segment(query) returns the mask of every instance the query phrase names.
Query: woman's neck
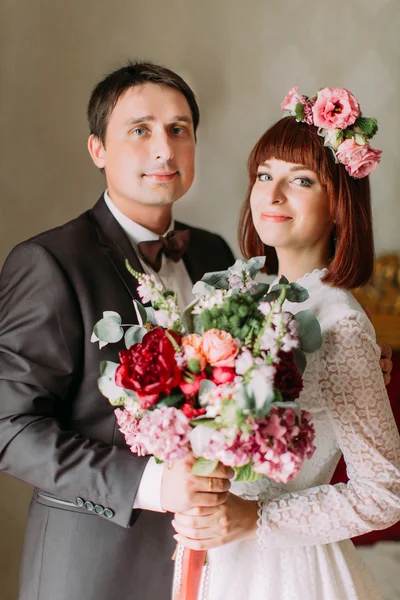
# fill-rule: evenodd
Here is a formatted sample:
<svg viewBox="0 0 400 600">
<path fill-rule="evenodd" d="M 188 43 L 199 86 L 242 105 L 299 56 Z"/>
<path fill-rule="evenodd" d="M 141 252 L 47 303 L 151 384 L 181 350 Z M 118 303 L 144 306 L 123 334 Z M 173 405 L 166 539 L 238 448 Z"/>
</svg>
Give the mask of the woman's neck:
<svg viewBox="0 0 400 600">
<path fill-rule="evenodd" d="M 284 249 L 277 249 L 277 253 L 279 264 L 279 278 L 283 275 L 291 282 L 293 282 L 305 275 L 306 273 L 310 273 L 316 269 L 322 269 L 328 267 L 329 261 L 328 255 L 325 257 L 321 255 L 320 251 L 312 252 L 307 248 L 307 253 L 297 249 Z"/>
</svg>

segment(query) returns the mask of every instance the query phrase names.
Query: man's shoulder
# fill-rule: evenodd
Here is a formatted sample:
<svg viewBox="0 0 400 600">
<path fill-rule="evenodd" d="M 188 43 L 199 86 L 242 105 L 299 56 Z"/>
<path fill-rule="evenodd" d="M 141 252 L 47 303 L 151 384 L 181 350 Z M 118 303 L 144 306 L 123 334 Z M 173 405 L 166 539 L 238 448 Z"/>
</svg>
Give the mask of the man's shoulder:
<svg viewBox="0 0 400 600">
<path fill-rule="evenodd" d="M 65 223 L 50 229 L 44 231 L 29 238 L 26 242 L 36 243 L 50 249 L 54 247 L 62 246 L 64 243 L 69 245 L 76 244 L 80 245 L 86 242 L 88 237 L 89 236 L 93 235 L 94 230 L 92 221 L 90 217 L 90 209 L 80 215 Z"/>
</svg>

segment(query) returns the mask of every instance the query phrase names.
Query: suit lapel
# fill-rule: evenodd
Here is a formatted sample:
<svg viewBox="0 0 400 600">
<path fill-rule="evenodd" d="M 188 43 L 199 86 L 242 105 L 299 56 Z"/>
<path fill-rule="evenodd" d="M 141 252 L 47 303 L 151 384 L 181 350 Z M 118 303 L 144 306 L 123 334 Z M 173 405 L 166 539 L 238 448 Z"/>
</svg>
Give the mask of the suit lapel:
<svg viewBox="0 0 400 600">
<path fill-rule="evenodd" d="M 137 291 L 137 283 L 135 279 L 128 271 L 125 265 L 126 258 L 134 270 L 143 273 L 143 268 L 129 239 L 106 205 L 102 195 L 97 203 L 89 212 L 91 218 L 95 226 L 98 238 L 103 251 L 111 263 L 133 299 L 138 299 Z"/>
</svg>

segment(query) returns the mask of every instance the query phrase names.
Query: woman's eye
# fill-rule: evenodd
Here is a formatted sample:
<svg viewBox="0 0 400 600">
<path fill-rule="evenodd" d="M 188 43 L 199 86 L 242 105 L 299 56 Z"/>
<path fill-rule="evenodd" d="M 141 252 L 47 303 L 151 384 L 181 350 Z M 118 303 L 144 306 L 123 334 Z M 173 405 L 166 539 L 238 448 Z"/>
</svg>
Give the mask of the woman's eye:
<svg viewBox="0 0 400 600">
<path fill-rule="evenodd" d="M 311 186 L 313 182 L 308 178 L 299 177 L 294 180 L 296 182 L 302 187 L 309 187 Z"/>
<path fill-rule="evenodd" d="M 272 179 L 270 175 L 266 173 L 258 173 L 257 175 L 257 179 L 260 181 L 268 181 Z"/>
</svg>

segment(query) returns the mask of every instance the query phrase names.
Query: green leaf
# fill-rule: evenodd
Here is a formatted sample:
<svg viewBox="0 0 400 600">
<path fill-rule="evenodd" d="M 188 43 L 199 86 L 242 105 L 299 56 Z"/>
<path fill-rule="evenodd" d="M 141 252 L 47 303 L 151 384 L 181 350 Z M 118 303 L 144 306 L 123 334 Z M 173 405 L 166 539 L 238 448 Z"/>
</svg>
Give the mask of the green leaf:
<svg viewBox="0 0 400 600">
<path fill-rule="evenodd" d="M 127 349 L 128 349 L 135 344 L 141 342 L 144 336 L 148 332 L 145 328 L 138 325 L 134 325 L 127 330 L 125 334 L 125 344 Z"/>
<path fill-rule="evenodd" d="M 159 459 L 155 456 L 154 456 L 156 464 L 163 464 L 164 461 Z"/>
<path fill-rule="evenodd" d="M 156 319 L 155 312 L 154 308 L 145 308 L 146 316 L 146 323 L 149 323 L 153 325 L 157 325 L 157 321 Z"/>
<path fill-rule="evenodd" d="M 103 376 L 107 376 L 111 378 L 115 377 L 115 372 L 119 364 L 111 361 L 101 361 L 100 364 L 100 375 Z"/>
<path fill-rule="evenodd" d="M 196 296 L 206 296 L 211 294 L 215 291 L 215 287 L 201 280 L 202 281 L 199 281 L 194 285 L 192 289 L 192 293 Z"/>
<path fill-rule="evenodd" d="M 359 127 L 362 131 L 368 138 L 372 138 L 376 134 L 378 130 L 378 126 L 377 119 L 373 118 L 368 118 L 361 116 L 355 121 L 355 125 Z"/>
<path fill-rule="evenodd" d="M 312 310 L 299 311 L 296 315 L 294 315 L 300 326 L 299 333 L 301 345 L 301 348 L 304 352 L 309 353 L 314 352 L 320 348 L 322 344 L 322 338 L 320 325 Z"/>
<path fill-rule="evenodd" d="M 250 292 L 254 300 L 257 301 L 261 300 L 263 297 L 268 291 L 270 287 L 270 284 L 266 283 L 257 283 L 257 285 L 252 288 L 251 292 Z"/>
<path fill-rule="evenodd" d="M 279 284 L 280 286 L 289 284 L 289 280 L 283 275 L 282 275 L 279 281 Z"/>
<path fill-rule="evenodd" d="M 165 397 L 155 405 L 154 404 L 154 408 L 169 407 L 178 405 L 184 398 L 184 394 L 182 393 L 176 393 Z M 152 406 L 150 410 L 153 408 Z"/>
<path fill-rule="evenodd" d="M 305 301 L 309 298 L 309 294 L 308 290 L 297 283 L 291 283 L 289 288 L 287 289 L 287 293 L 286 298 L 291 302 L 300 303 Z"/>
<path fill-rule="evenodd" d="M 216 422 L 214 419 L 211 419 L 200 418 L 193 420 L 189 423 L 194 427 L 201 425 L 214 429 L 219 429 L 221 428 L 221 424 Z"/>
<path fill-rule="evenodd" d="M 121 326 L 121 317 L 116 313 L 111 315 L 103 317 L 104 318 L 97 322 L 94 328 L 94 333 L 100 341 L 111 343 L 115 343 L 121 340 L 124 334 L 123 330 Z"/>
<path fill-rule="evenodd" d="M 295 109 L 295 116 L 297 121 L 302 121 L 304 117 L 304 105 L 300 102 L 296 104 Z"/>
<path fill-rule="evenodd" d="M 196 359 L 193 358 L 189 360 L 187 364 L 187 367 L 191 373 L 193 373 L 197 375 L 200 374 L 201 371 L 200 362 Z"/>
<path fill-rule="evenodd" d="M 207 273 L 202 277 L 201 281 L 206 283 L 214 288 L 221 289 L 229 289 L 228 276 L 228 271 L 219 271 L 217 272 L 213 272 Z"/>
<path fill-rule="evenodd" d="M 258 473 L 254 472 L 252 468 L 252 463 L 248 463 L 250 464 L 240 467 L 233 467 L 236 474 L 234 481 L 253 482 L 258 480 L 264 476 Z"/>
<path fill-rule="evenodd" d="M 303 374 L 305 370 L 307 364 L 307 360 L 305 355 L 302 349 L 301 348 L 297 348 L 292 351 L 293 352 L 294 360 L 296 366 L 300 373 L 301 374 Z"/>
<path fill-rule="evenodd" d="M 214 471 L 218 464 L 218 460 L 212 461 L 201 457 L 197 459 L 192 468 L 192 473 L 199 476 L 207 476 L 211 475 Z"/>
<path fill-rule="evenodd" d="M 249 274 L 252 279 L 259 273 L 264 266 L 265 265 L 266 257 L 264 256 L 255 256 L 257 257 L 253 257 L 247 261 L 246 261 Z"/>
<path fill-rule="evenodd" d="M 142 326 L 146 323 L 147 319 L 147 315 L 145 307 L 138 301 L 134 299 L 133 302 L 137 317 L 139 325 Z"/>
</svg>

